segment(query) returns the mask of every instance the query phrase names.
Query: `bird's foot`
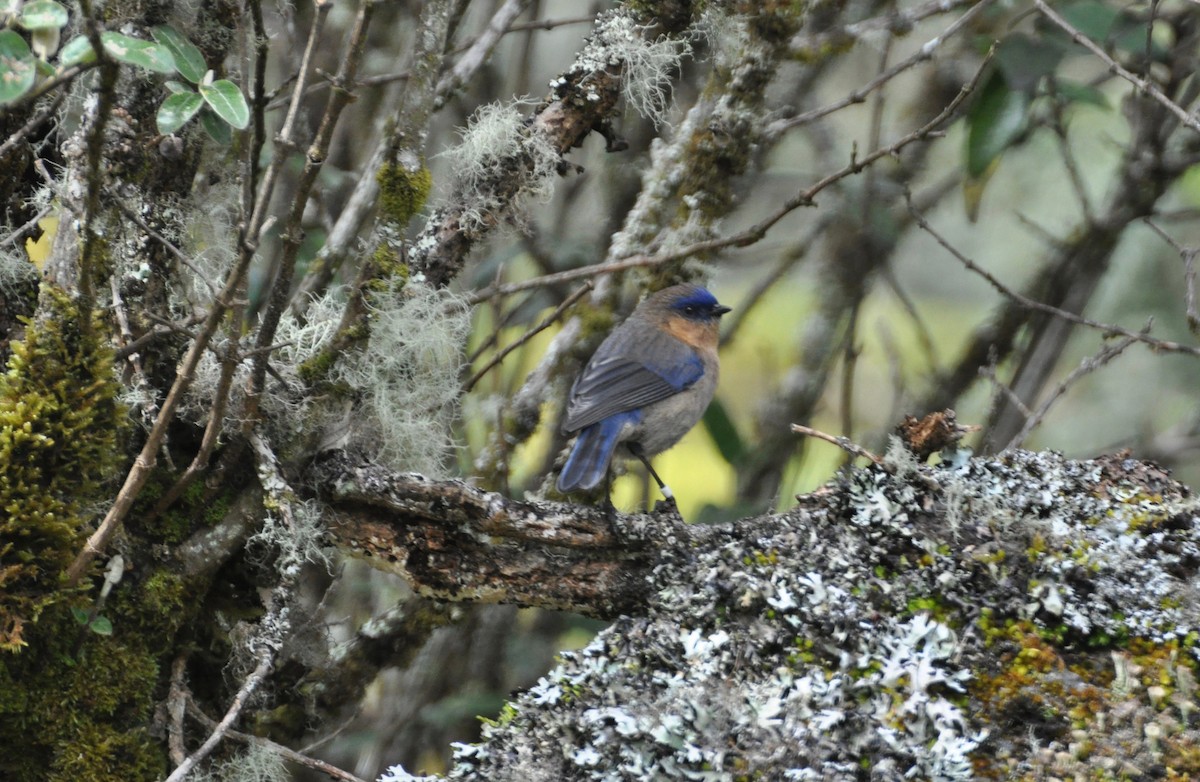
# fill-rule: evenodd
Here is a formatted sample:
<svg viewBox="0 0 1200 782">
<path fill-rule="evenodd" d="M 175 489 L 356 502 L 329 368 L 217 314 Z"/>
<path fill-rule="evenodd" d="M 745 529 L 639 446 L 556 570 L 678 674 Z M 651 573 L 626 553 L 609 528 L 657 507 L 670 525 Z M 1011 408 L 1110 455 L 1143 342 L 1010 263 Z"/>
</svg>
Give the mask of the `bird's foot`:
<svg viewBox="0 0 1200 782">
<path fill-rule="evenodd" d="M 678 509 L 674 495 L 668 486 L 664 485 L 660 487 L 665 499 L 657 501 L 654 506 L 652 512 L 656 514 L 661 513 L 667 513 L 679 515 Z"/>
<path fill-rule="evenodd" d="M 617 510 L 611 499 L 606 497 L 602 506 L 604 510 L 606 521 L 611 524 L 616 522 Z"/>
</svg>

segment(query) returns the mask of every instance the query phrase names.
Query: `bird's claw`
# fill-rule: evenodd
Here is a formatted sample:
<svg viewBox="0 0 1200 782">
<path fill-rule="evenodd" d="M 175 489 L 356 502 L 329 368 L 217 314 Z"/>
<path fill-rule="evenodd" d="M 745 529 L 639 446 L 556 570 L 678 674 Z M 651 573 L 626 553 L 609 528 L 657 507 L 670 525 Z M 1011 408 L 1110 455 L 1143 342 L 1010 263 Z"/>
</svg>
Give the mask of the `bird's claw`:
<svg viewBox="0 0 1200 782">
<path fill-rule="evenodd" d="M 654 506 L 652 512 L 656 514 L 661 513 L 668 513 L 678 515 L 679 512 L 674 497 L 669 497 L 657 501 Z"/>
</svg>

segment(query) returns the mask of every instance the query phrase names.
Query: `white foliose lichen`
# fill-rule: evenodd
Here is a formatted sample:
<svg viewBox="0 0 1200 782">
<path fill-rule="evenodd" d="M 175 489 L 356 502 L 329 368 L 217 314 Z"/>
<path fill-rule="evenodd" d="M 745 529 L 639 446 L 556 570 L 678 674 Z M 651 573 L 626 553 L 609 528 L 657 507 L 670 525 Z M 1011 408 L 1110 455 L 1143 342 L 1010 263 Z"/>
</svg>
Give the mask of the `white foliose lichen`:
<svg viewBox="0 0 1200 782">
<path fill-rule="evenodd" d="M 957 460 L 935 468 L 892 459 L 902 477 L 879 465 L 848 473 L 793 513 L 743 520 L 674 544 L 659 541 L 658 565 L 648 577 L 651 599 L 643 617 L 622 617 L 579 652 L 563 653 L 559 666 L 511 704 L 505 721 L 485 726 L 481 744 L 458 746 L 450 780 L 731 780 L 739 777 L 798 780 L 970 780 L 983 768 L 1002 778 L 1100 778 L 1123 762 L 1136 769 L 1163 762 L 1172 742 L 1185 763 L 1197 740 L 1194 668 L 1200 663 L 1200 502 L 1159 470 L 1114 458 L 1077 463 L 1056 455 L 1015 452 L 993 459 Z M 1129 657 L 1140 650 L 1140 667 L 1168 662 L 1169 686 L 1145 687 Z M 1041 702 L 1034 725 L 1007 715 Z M 948 502 L 956 505 L 957 529 L 947 526 Z M 1145 735 L 1142 724 L 1162 725 L 1160 735 Z M 1087 746 L 1088 752 L 1072 752 L 1068 741 Z M 1141 646 L 1123 646 L 1120 639 L 1137 638 Z"/>
</svg>

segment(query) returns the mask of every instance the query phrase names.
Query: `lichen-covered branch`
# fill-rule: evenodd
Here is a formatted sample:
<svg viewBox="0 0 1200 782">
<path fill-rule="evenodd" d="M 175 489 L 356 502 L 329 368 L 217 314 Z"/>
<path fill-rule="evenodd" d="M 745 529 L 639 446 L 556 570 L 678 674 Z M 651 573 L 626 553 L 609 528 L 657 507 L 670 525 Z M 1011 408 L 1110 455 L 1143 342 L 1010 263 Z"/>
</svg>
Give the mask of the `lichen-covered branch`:
<svg viewBox="0 0 1200 782">
<path fill-rule="evenodd" d="M 859 779 L 866 768 L 872 780 L 1061 778 L 1140 774 L 1158 766 L 1194 777 L 1200 732 L 1188 717 L 1198 707 L 1196 673 L 1200 668 L 1200 502 L 1155 466 L 1116 456 L 1081 462 L 1026 451 L 927 468 L 895 445 L 882 464 L 849 472 L 790 511 L 658 540 L 651 570 L 638 569 L 643 603 L 524 692 L 484 729 L 481 744 L 460 746 L 447 780 L 616 779 Z M 403 526 L 437 515 L 455 529 L 467 518 L 483 547 L 488 517 L 508 525 L 508 505 L 492 494 L 407 478 L 384 484 L 377 475 L 370 483 L 385 490 L 394 523 Z M 392 768 L 386 780 L 435 780 Z M 534 539 L 555 538 L 544 529 Z"/>
<path fill-rule="evenodd" d="M 641 612 L 648 599 L 645 577 L 657 561 L 662 542 L 692 540 L 702 529 L 685 526 L 676 516 L 631 517 L 618 524 L 610 521 L 602 509 L 543 502 L 520 502 L 455 481 L 433 481 L 415 474 L 396 474 L 368 465 L 346 466 L 335 460 L 322 467 L 320 481 L 328 493 L 332 514 L 332 533 L 339 546 L 381 568 L 403 574 L 420 594 L 444 599 L 510 603 L 566 610 L 602 617 Z"/>
<path fill-rule="evenodd" d="M 485 115 L 492 120 L 496 133 L 481 141 L 473 166 L 460 170 L 454 201 L 436 210 L 415 243 L 410 258 L 413 268 L 434 285 L 445 285 L 459 273 L 471 248 L 529 196 L 540 192 L 562 166 L 561 157 L 577 145 L 594 129 L 612 138 L 608 124 L 616 112 L 624 86 L 633 101 L 642 100 L 639 110 L 661 107 L 665 81 L 686 47 L 681 35 L 683 26 L 645 25 L 626 6 L 598 17 L 591 39 L 568 70 L 552 82 L 552 93 L 524 121 L 500 120 L 506 110 L 503 106 Z"/>
</svg>

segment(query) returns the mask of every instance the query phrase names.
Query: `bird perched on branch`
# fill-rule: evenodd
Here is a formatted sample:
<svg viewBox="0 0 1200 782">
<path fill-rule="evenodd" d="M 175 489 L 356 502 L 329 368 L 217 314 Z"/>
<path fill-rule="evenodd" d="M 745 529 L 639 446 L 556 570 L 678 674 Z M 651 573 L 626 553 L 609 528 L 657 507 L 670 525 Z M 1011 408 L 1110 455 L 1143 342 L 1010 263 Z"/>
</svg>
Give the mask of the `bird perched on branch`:
<svg viewBox="0 0 1200 782">
<path fill-rule="evenodd" d="M 649 458 L 673 446 L 696 424 L 713 398 L 718 378 L 718 325 L 720 316 L 730 311 L 702 286 L 687 284 L 667 288 L 650 295 L 603 341 L 572 386 L 562 431 L 579 435 L 556 484 L 561 492 L 592 489 L 608 476 L 614 452 L 642 460 L 670 504 L 674 496 L 650 465 Z"/>
</svg>

